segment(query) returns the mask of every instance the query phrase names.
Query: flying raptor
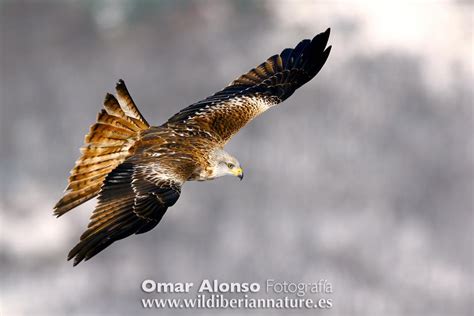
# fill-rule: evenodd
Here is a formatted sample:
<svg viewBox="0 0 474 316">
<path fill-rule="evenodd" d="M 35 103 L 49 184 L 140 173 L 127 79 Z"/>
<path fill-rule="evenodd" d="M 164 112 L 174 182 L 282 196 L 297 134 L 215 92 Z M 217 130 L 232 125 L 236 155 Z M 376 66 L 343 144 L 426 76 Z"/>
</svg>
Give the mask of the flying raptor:
<svg viewBox="0 0 474 316">
<path fill-rule="evenodd" d="M 224 89 L 205 99 L 183 109 L 160 126 L 150 126 L 138 109 L 128 92 L 122 79 L 116 85 L 116 96 L 106 94 L 103 108 L 98 115 L 97 122 L 91 126 L 81 149 L 81 156 L 70 173 L 65 194 L 54 207 L 54 214 L 58 217 L 94 197 L 98 196 L 98 201 L 87 229 L 81 236 L 79 243 L 68 253 L 68 260 L 74 258 L 74 265 L 91 258 L 119 239 L 149 231 L 157 225 L 168 208 L 175 204 L 179 197 L 184 182 L 194 180 L 209 180 L 226 175 L 243 178 L 243 171 L 237 159 L 224 150 L 224 145 L 246 124 L 260 114 L 291 96 L 295 90 L 310 80 L 321 70 L 329 55 L 332 46 L 326 47 L 330 33 L 329 29 L 310 40 L 305 38 L 294 49 L 287 48 L 233 81 Z"/>
</svg>

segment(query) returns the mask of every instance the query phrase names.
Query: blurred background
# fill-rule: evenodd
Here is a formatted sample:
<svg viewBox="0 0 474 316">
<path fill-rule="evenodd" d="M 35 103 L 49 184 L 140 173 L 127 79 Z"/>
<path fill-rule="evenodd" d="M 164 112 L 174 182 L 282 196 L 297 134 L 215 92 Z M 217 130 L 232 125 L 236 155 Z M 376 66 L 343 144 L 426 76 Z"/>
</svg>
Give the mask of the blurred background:
<svg viewBox="0 0 474 316">
<path fill-rule="evenodd" d="M 140 304 L 142 280 L 151 278 L 160 282 L 199 282 L 205 278 L 227 281 L 263 282 L 268 278 L 298 282 L 314 282 L 324 278 L 333 284 L 333 308 L 329 311 L 293 310 L 251 311 L 255 315 L 326 313 L 332 315 L 473 315 L 473 208 L 474 169 L 473 116 L 473 3 L 469 1 L 336 1 L 46 1 L 1 1 L 0 6 L 1 170 L 0 195 L 0 315 L 129 315 L 165 313 L 238 314 L 245 312 L 222 310 L 144 310 Z M 146 119 L 157 126 L 180 109 L 223 88 L 230 81 L 278 52 L 322 31 L 331 26 L 332 54 L 320 74 L 286 101 L 249 124 L 230 143 L 226 149 L 238 157 L 247 174 L 242 182 L 230 177 L 204 183 L 186 183 L 181 197 L 154 231 L 120 241 L 90 261 L 73 268 L 65 257 L 88 223 L 95 201 L 89 202 L 56 220 L 51 209 L 63 193 L 68 173 L 78 157 L 83 138 L 94 121 L 106 91 L 113 92 L 116 79 L 123 78 Z"/>
</svg>

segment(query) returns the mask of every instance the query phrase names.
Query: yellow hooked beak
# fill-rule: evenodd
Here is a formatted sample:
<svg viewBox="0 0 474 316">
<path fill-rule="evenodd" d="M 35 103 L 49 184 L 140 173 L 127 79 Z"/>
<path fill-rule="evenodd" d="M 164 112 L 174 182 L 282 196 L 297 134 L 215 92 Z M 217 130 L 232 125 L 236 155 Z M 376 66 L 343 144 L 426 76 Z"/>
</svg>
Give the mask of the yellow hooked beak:
<svg viewBox="0 0 474 316">
<path fill-rule="evenodd" d="M 240 168 L 236 168 L 232 170 L 232 174 L 236 176 L 241 180 L 242 180 L 244 175 L 243 170 L 243 169 L 239 167 Z"/>
</svg>

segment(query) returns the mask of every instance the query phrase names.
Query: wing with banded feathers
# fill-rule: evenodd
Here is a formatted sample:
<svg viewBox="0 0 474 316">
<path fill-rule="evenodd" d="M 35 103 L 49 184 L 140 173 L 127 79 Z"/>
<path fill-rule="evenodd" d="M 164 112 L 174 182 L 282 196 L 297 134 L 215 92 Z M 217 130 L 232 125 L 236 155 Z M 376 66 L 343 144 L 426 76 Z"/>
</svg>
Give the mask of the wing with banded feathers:
<svg viewBox="0 0 474 316">
<path fill-rule="evenodd" d="M 140 159 L 132 158 L 122 163 L 107 175 L 98 198 L 98 204 L 92 215 L 88 228 L 82 235 L 78 244 L 69 252 L 68 260 L 74 258 L 74 265 L 89 259 L 116 241 L 134 234 L 139 234 L 149 231 L 158 224 L 169 206 L 173 206 L 180 196 L 181 186 L 185 179 L 170 173 L 169 169 L 161 169 L 158 163 L 144 162 Z"/>
<path fill-rule="evenodd" d="M 272 106 L 283 101 L 293 94 L 295 90 L 310 80 L 321 70 L 329 55 L 332 46 L 326 47 L 330 33 L 329 29 L 311 39 L 302 40 L 294 49 L 287 48 L 278 55 L 274 55 L 257 67 L 233 81 L 229 86 L 213 95 L 182 110 L 169 119 L 167 124 L 184 125 L 198 125 L 201 130 L 206 130 L 214 135 L 223 145 L 241 128 L 254 118 Z"/>
</svg>

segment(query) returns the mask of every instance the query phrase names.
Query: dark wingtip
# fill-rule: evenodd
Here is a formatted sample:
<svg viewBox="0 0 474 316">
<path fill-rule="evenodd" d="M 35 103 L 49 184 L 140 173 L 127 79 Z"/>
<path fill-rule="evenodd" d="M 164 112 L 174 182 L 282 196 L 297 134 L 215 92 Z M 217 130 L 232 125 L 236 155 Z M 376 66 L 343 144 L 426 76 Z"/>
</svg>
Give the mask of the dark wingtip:
<svg viewBox="0 0 474 316">
<path fill-rule="evenodd" d="M 320 36 L 320 37 L 329 38 L 331 30 L 331 28 L 327 28 L 325 31 L 315 36 L 315 37 Z"/>
<path fill-rule="evenodd" d="M 78 250 L 78 246 L 80 243 L 77 245 L 72 249 L 70 251 L 67 256 L 67 260 L 69 261 L 74 258 L 73 266 L 75 266 L 83 260 L 79 260 L 79 256 L 77 256 Z"/>
<path fill-rule="evenodd" d="M 104 104 L 105 103 L 114 98 L 114 96 L 110 93 L 106 93 L 104 100 Z"/>
<path fill-rule="evenodd" d="M 123 79 L 119 79 L 116 84 L 116 89 L 120 88 L 125 86 L 124 80 Z"/>
<path fill-rule="evenodd" d="M 74 255 L 76 254 L 72 255 L 70 254 L 72 253 L 69 253 L 67 259 L 67 261 L 71 261 L 69 260 L 74 259 L 73 263 L 73 267 L 77 266 L 82 260 L 82 258 L 79 258 L 81 257 Z"/>
<path fill-rule="evenodd" d="M 53 216 L 55 216 L 57 218 L 61 217 L 63 215 L 67 212 L 67 208 L 65 212 L 65 208 L 64 208 L 67 204 L 66 202 L 65 204 L 62 198 L 61 200 L 57 202 L 53 208 Z"/>
<path fill-rule="evenodd" d="M 314 37 L 312 41 L 315 42 L 319 42 L 320 44 L 318 45 L 324 44 L 324 46 L 322 48 L 324 49 L 327 44 L 328 40 L 329 40 L 330 32 L 330 28 L 327 29 L 327 30 L 323 32 L 318 34 Z"/>
</svg>

